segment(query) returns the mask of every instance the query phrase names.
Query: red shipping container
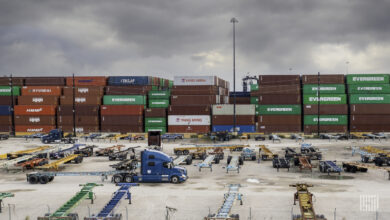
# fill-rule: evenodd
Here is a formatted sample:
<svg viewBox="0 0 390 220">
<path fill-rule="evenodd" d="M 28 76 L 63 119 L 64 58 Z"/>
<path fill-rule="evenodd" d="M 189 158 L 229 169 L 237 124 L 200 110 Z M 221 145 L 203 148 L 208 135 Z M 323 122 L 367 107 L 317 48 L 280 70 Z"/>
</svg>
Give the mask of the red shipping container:
<svg viewBox="0 0 390 220">
<path fill-rule="evenodd" d="M 149 108 L 145 109 L 145 117 L 161 117 L 165 118 L 167 115 L 167 109 L 165 108 Z"/>
<path fill-rule="evenodd" d="M 0 96 L 0 105 L 12 105 L 12 97 L 10 96 Z M 13 100 L 14 106 L 17 102 L 17 96 L 15 96 L 14 95 Z"/>
<path fill-rule="evenodd" d="M 12 77 L 12 85 L 15 86 L 24 86 L 24 78 L 22 77 Z M 0 77 L 0 85 L 3 86 L 9 86 L 10 84 L 10 79 L 11 81 L 10 77 Z"/>
<path fill-rule="evenodd" d="M 378 115 L 385 115 L 390 114 L 390 104 L 351 104 L 350 107 L 350 114 L 361 115 L 369 115 L 373 114 Z"/>
<path fill-rule="evenodd" d="M 14 114 L 17 115 L 55 115 L 56 113 L 56 106 L 48 105 L 25 105 L 16 105 L 18 106 L 14 106 Z"/>
<path fill-rule="evenodd" d="M 143 105 L 102 105 L 101 108 L 101 115 L 143 115 L 144 107 Z"/>
<path fill-rule="evenodd" d="M 390 125 L 390 115 L 350 115 L 350 125 Z"/>
<path fill-rule="evenodd" d="M 208 125 L 195 125 L 191 126 L 183 125 L 171 125 L 169 126 L 168 127 L 168 132 L 173 133 L 209 133 L 210 131 L 210 126 Z"/>
<path fill-rule="evenodd" d="M 350 125 L 350 132 L 390 132 L 390 125 L 388 124 L 386 125 Z"/>
<path fill-rule="evenodd" d="M 213 115 L 212 118 L 212 125 L 230 125 L 234 124 L 234 116 L 232 115 Z M 254 125 L 255 123 L 255 116 L 253 115 L 236 115 L 236 125 Z"/>
<path fill-rule="evenodd" d="M 251 104 L 250 101 L 250 97 L 236 97 L 236 104 Z M 234 97 L 229 97 L 229 104 L 234 104 Z"/>
<path fill-rule="evenodd" d="M 47 133 L 56 128 L 55 126 L 47 125 L 30 125 L 32 126 L 26 125 L 16 125 L 15 128 L 15 132 L 28 132 L 43 133 Z"/>
<path fill-rule="evenodd" d="M 86 133 L 95 132 L 99 132 L 99 126 L 84 125 L 82 126 L 76 126 L 76 133 Z M 65 132 L 73 132 L 73 128 L 75 128 L 71 125 L 59 125 L 58 128 Z"/>
<path fill-rule="evenodd" d="M 75 114 L 78 115 L 86 115 L 95 116 L 99 115 L 99 105 L 76 105 L 75 108 Z M 66 105 L 62 106 L 58 106 L 57 115 L 73 115 L 73 106 L 71 105 Z"/>
<path fill-rule="evenodd" d="M 101 125 L 114 125 L 123 126 L 128 125 L 132 126 L 135 125 L 142 126 L 143 124 L 143 116 L 124 115 L 119 116 L 117 115 L 105 115 L 107 116 L 102 115 L 101 118 Z"/>
<path fill-rule="evenodd" d="M 65 78 L 63 77 L 26 77 L 25 80 L 25 85 L 28 86 L 64 86 L 65 84 Z"/>
<path fill-rule="evenodd" d="M 82 115 L 84 116 L 75 116 L 75 121 L 76 126 L 82 126 L 86 125 L 91 126 L 99 126 L 99 117 L 97 116 L 88 116 Z M 57 124 L 60 125 L 73 125 L 73 115 L 69 116 L 63 116 L 59 115 L 58 117 L 57 115 Z"/>
<path fill-rule="evenodd" d="M 57 86 L 25 86 L 21 88 L 21 93 L 23 96 L 26 95 L 40 96 L 45 95 L 58 96 L 62 95 L 62 91 L 61 87 Z"/>
<path fill-rule="evenodd" d="M 251 91 L 251 96 L 257 96 L 267 94 L 298 94 L 298 96 L 301 92 L 300 84 L 295 84 L 293 85 L 260 85 L 258 91 Z"/>
<path fill-rule="evenodd" d="M 198 105 L 207 105 L 218 104 L 220 103 L 219 96 L 217 95 L 173 95 L 175 96 L 171 96 L 171 105 L 193 105 L 197 106 Z"/>
<path fill-rule="evenodd" d="M 15 118 L 15 125 L 51 125 L 55 126 L 56 124 L 55 116 L 33 116 L 19 115 L 15 115 L 14 120 Z"/>
<path fill-rule="evenodd" d="M 74 77 L 74 82 L 75 86 L 106 86 L 106 77 L 102 76 L 103 77 L 98 76 L 92 77 L 84 76 L 86 77 Z M 73 86 L 73 78 L 71 77 L 67 77 L 66 80 L 66 85 L 69 86 Z"/>
<path fill-rule="evenodd" d="M 348 105 L 346 104 L 321 104 L 319 107 L 320 115 L 347 115 L 348 113 Z M 305 115 L 317 115 L 318 113 L 318 105 L 303 105 L 304 116 Z"/>
<path fill-rule="evenodd" d="M 258 98 L 258 104 L 269 105 L 286 105 L 301 104 L 301 95 L 297 95 L 293 94 L 289 95 L 285 94 L 283 95 L 260 95 Z"/>
<path fill-rule="evenodd" d="M 179 106 L 175 106 L 171 105 L 168 109 L 168 115 L 209 115 L 211 114 L 211 110 L 210 106 L 201 105 L 197 106 L 187 106 L 183 105 Z"/>
<path fill-rule="evenodd" d="M 348 129 L 349 128 L 345 125 L 321 125 L 320 128 L 320 133 L 347 133 Z M 318 133 L 318 126 L 316 125 L 305 125 L 304 128 L 304 132 L 305 134 Z"/>
<path fill-rule="evenodd" d="M 43 96 L 33 96 L 27 95 L 29 96 L 19 96 L 18 99 L 18 105 L 58 105 L 58 96 L 51 96 L 47 95 Z"/>
<path fill-rule="evenodd" d="M 258 126 L 258 132 L 261 132 L 266 134 L 275 133 L 293 132 L 301 132 L 301 126 L 300 124 L 298 125 L 266 125 Z"/>
<path fill-rule="evenodd" d="M 138 133 L 144 133 L 143 126 L 131 126 L 127 125 L 123 126 L 111 125 L 101 125 L 101 132 L 114 132 L 127 133 L 131 132 Z"/>
<path fill-rule="evenodd" d="M 0 125 L 11 125 L 12 123 L 12 117 L 11 115 L 7 115 L 5 116 L 0 116 Z"/>
<path fill-rule="evenodd" d="M 302 75 L 302 84 L 343 84 L 345 83 L 345 78 L 343 74 L 321 74 L 319 78 L 318 75 Z"/>
<path fill-rule="evenodd" d="M 149 85 L 147 86 L 139 86 L 134 85 L 130 86 L 107 86 L 105 90 L 105 94 L 108 95 L 147 95 L 148 93 L 152 88 L 153 87 Z"/>
<path fill-rule="evenodd" d="M 283 85 L 300 84 L 300 75 L 259 75 L 259 84 L 262 85 Z"/>
<path fill-rule="evenodd" d="M 104 94 L 104 87 L 98 86 L 86 86 L 82 87 L 74 87 L 76 88 L 70 87 L 64 87 L 63 90 L 63 95 L 66 96 L 73 96 L 73 91 L 75 92 L 75 96 L 83 97 L 84 96 L 103 96 Z"/>
<path fill-rule="evenodd" d="M 10 125 L 6 125 L 0 124 L 0 132 L 11 132 L 12 131 L 12 127 Z"/>
<path fill-rule="evenodd" d="M 101 97 L 99 96 L 84 96 L 82 97 L 75 97 L 74 100 L 74 104 L 77 105 L 100 105 L 101 103 Z M 60 104 L 63 105 L 73 105 L 73 96 L 61 96 L 60 99 Z"/>
</svg>

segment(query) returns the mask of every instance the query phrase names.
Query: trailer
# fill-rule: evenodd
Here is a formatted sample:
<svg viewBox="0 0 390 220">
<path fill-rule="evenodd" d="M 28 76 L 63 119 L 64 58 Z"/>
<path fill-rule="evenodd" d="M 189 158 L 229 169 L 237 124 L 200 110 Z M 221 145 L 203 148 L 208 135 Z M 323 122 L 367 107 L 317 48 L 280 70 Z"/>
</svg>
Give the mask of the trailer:
<svg viewBox="0 0 390 220">
<path fill-rule="evenodd" d="M 321 160 L 322 158 L 322 153 L 318 150 L 313 147 L 312 144 L 308 144 L 305 143 L 301 144 L 301 153 L 306 156 L 313 160 Z"/>
<path fill-rule="evenodd" d="M 28 160 L 21 163 L 16 164 L 15 168 L 18 168 L 23 170 L 28 169 L 33 169 L 38 166 L 42 166 L 48 164 L 49 160 L 46 158 L 33 158 L 30 160 Z"/>
<path fill-rule="evenodd" d="M 129 149 L 125 149 L 127 150 L 117 151 L 119 152 L 113 152 L 108 155 L 108 158 L 110 161 L 117 160 L 117 159 L 122 161 L 128 158 L 127 157 L 127 156 L 129 152 Z"/>
<path fill-rule="evenodd" d="M 342 171 L 342 167 L 341 169 L 338 165 L 337 167 L 336 161 L 320 161 L 319 166 L 319 171 L 322 173 L 328 173 L 328 176 L 331 173 L 338 173 L 340 175 Z"/>
<path fill-rule="evenodd" d="M 122 220 L 122 215 L 120 214 L 116 214 L 115 215 L 114 210 L 119 203 L 122 198 L 126 195 L 125 199 L 129 200 L 129 204 L 131 204 L 131 198 L 130 187 L 139 186 L 139 184 L 135 183 L 120 183 L 116 185 L 121 187 L 115 192 L 110 200 L 97 215 L 92 215 L 92 217 L 85 217 L 84 220 Z"/>
<path fill-rule="evenodd" d="M 211 151 L 207 153 L 210 155 L 216 155 L 214 156 L 220 160 L 223 160 L 224 158 L 224 149 L 222 148 L 215 148 Z"/>
<path fill-rule="evenodd" d="M 235 155 L 233 156 L 228 156 L 227 161 L 227 165 L 226 169 L 227 174 L 229 171 L 237 171 L 237 173 L 239 173 L 240 167 L 244 162 L 243 158 L 240 156 Z"/>
<path fill-rule="evenodd" d="M 190 151 L 198 150 L 198 149 L 206 151 L 207 150 L 213 150 L 217 148 L 227 149 L 231 151 L 242 151 L 245 147 L 249 147 L 249 145 L 193 145 L 189 147 L 178 147 L 174 148 L 174 154 L 179 155 L 183 155 L 189 154 Z"/>
<path fill-rule="evenodd" d="M 188 165 L 192 164 L 192 159 L 191 155 L 183 155 L 176 157 L 173 161 L 173 163 L 175 166 L 180 165 L 183 163 L 186 163 L 184 164 Z"/>
<path fill-rule="evenodd" d="M 165 134 L 161 135 L 161 141 L 166 140 L 170 141 L 171 140 L 176 141 L 174 140 L 179 140 L 183 139 L 184 136 L 181 134 Z"/>
<path fill-rule="evenodd" d="M 352 150 L 352 155 L 353 157 L 355 153 L 360 154 L 361 158 L 361 162 L 366 163 L 374 162 L 374 158 L 376 157 L 376 153 L 367 152 L 367 151 L 360 148 L 353 147 Z"/>
<path fill-rule="evenodd" d="M 11 160 L 0 161 L 0 168 L 7 169 L 8 169 L 13 166 L 21 162 L 22 162 L 26 161 L 31 160 L 31 159 L 36 157 L 36 155 L 24 155 L 26 156 L 22 156 Z"/>
<path fill-rule="evenodd" d="M 215 155 L 208 155 L 202 162 L 197 165 L 199 168 L 199 172 L 200 172 L 202 168 L 210 168 L 211 173 L 212 171 L 212 164 L 213 160 L 217 165 L 219 162 L 219 158 L 216 158 Z"/>
<path fill-rule="evenodd" d="M 288 147 L 286 148 L 285 149 L 285 158 L 289 160 L 296 157 L 300 156 L 300 154 L 296 152 L 293 148 Z"/>
<path fill-rule="evenodd" d="M 229 185 L 229 192 L 224 194 L 224 200 L 222 206 L 221 206 L 216 214 L 209 214 L 206 218 L 205 216 L 204 220 L 239 220 L 239 214 L 232 214 L 230 213 L 233 206 L 236 200 L 240 200 L 240 205 L 242 205 L 242 194 L 238 193 L 241 186 L 242 185 L 236 184 L 233 184 Z"/>
<path fill-rule="evenodd" d="M 308 170 L 312 171 L 313 166 L 312 165 L 310 160 L 311 159 L 305 156 L 300 156 L 295 158 L 294 159 L 294 164 L 295 166 L 299 166 L 299 168 L 301 171 L 304 170 Z"/>
<path fill-rule="evenodd" d="M 110 147 L 99 149 L 95 152 L 96 157 L 97 156 L 108 156 L 109 154 L 114 152 L 115 150 L 120 151 L 120 149 L 126 147 L 123 145 L 115 145 Z"/>
<path fill-rule="evenodd" d="M 244 148 L 241 153 L 241 158 L 242 156 L 243 160 L 250 160 L 255 161 L 257 157 L 256 155 L 256 151 L 249 148 Z"/>
<path fill-rule="evenodd" d="M 278 157 L 278 155 L 273 153 L 272 152 L 272 151 L 268 149 L 265 145 L 259 145 L 256 147 L 259 147 L 259 153 L 262 160 L 273 160 L 273 159 Z"/>
<path fill-rule="evenodd" d="M 367 172 L 369 166 L 366 166 L 369 164 L 365 164 L 354 162 L 343 162 L 342 164 L 342 168 L 343 166 L 345 172 L 350 172 L 354 173 L 359 172 Z"/>
<path fill-rule="evenodd" d="M 273 165 L 273 168 L 277 168 L 278 173 L 279 171 L 279 169 L 282 168 L 287 168 L 288 172 L 289 171 L 290 165 L 290 161 L 288 159 L 275 157 L 275 159 L 274 157 L 272 161 Z"/>
<path fill-rule="evenodd" d="M 38 154 L 40 152 L 44 151 L 44 150 L 52 148 L 51 146 L 40 146 L 35 148 L 24 150 L 8 153 L 1 156 L 3 159 L 5 155 L 5 158 L 9 160 L 10 160 L 23 156 L 33 154 Z"/>
<path fill-rule="evenodd" d="M 85 144 L 75 144 L 70 147 L 59 150 L 57 152 L 53 152 L 49 154 L 50 159 L 58 159 L 63 158 L 69 155 L 75 154 L 75 152 L 79 150 L 81 146 L 85 146 Z"/>
<path fill-rule="evenodd" d="M 96 145 L 89 145 L 85 147 L 74 151 L 75 154 L 80 154 L 84 157 L 88 157 L 93 156 L 93 149 L 97 147 Z"/>
<path fill-rule="evenodd" d="M 313 194 L 309 192 L 308 188 L 313 186 L 313 185 L 302 183 L 296 183 L 298 184 L 290 185 L 292 187 L 296 187 L 297 191 L 294 195 L 294 205 L 296 205 L 296 201 L 300 202 L 299 203 L 300 211 L 301 215 L 293 215 L 292 218 L 294 220 L 326 220 L 326 218 L 322 215 L 316 215 L 314 209 L 314 204 L 312 199 L 313 195 Z"/>
<path fill-rule="evenodd" d="M 101 184 L 92 183 L 89 183 L 85 184 L 81 184 L 79 185 L 84 187 L 69 200 L 63 205 L 53 213 L 48 213 L 43 217 L 38 217 L 38 220 L 78 220 L 79 218 L 77 213 L 71 213 L 72 210 L 80 204 L 83 200 L 87 199 L 91 200 L 91 204 L 93 204 L 94 199 L 93 188 L 97 186 L 104 186 Z"/>
<path fill-rule="evenodd" d="M 60 165 L 64 164 L 65 163 L 73 162 L 77 164 L 82 163 L 83 159 L 82 155 L 74 154 L 72 154 L 65 157 L 51 163 L 36 167 L 38 169 L 51 169 L 58 170 Z"/>
<path fill-rule="evenodd" d="M 5 198 L 14 197 L 14 194 L 12 193 L 0 193 L 0 213 L 2 213 L 3 201 Z"/>
<path fill-rule="evenodd" d="M 390 156 L 387 154 L 378 154 L 374 159 L 374 161 L 375 165 L 380 167 L 384 165 L 389 166 L 390 166 Z"/>
</svg>

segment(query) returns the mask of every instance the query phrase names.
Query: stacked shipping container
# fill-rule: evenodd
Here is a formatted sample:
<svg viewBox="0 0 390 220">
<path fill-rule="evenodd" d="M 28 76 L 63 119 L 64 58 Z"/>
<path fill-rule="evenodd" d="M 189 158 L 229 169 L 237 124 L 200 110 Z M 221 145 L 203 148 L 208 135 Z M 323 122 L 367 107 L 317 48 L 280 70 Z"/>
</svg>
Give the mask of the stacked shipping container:
<svg viewBox="0 0 390 220">
<path fill-rule="evenodd" d="M 234 131 L 233 127 L 234 123 L 234 105 L 230 104 L 226 104 L 222 105 L 212 105 L 212 132 L 227 131 L 232 132 Z M 240 133 L 245 132 L 256 132 L 255 119 L 255 105 L 249 104 L 236 104 L 236 131 Z"/>
<path fill-rule="evenodd" d="M 168 110 L 168 131 L 171 132 L 196 133 L 209 133 L 211 124 L 210 113 L 211 105 L 218 104 L 227 104 L 229 101 L 229 83 L 215 76 L 183 76 L 174 78 L 174 85 L 171 90 L 171 105 Z"/>
<path fill-rule="evenodd" d="M 301 98 L 300 75 L 259 75 L 259 81 L 258 90 L 251 91 L 251 103 L 256 104 L 257 122 L 257 127 L 259 132 L 269 133 L 278 132 L 301 132 Z M 251 89 L 257 87 L 252 85 Z"/>
<path fill-rule="evenodd" d="M 390 93 L 389 74 L 352 74 L 347 76 L 347 80 L 349 96 L 350 110 L 350 132 L 365 132 L 369 131 L 380 132 L 390 132 Z"/>
<path fill-rule="evenodd" d="M 20 95 L 20 87 L 18 86 L 12 87 L 12 91 L 10 86 L 0 86 L 0 132 L 11 132 L 12 130 L 12 110 L 11 112 L 12 105 L 16 103 L 16 97 Z"/>
<path fill-rule="evenodd" d="M 167 130 L 166 110 L 169 106 L 170 98 L 170 91 L 168 90 L 163 90 L 159 91 L 149 91 L 148 97 L 149 109 L 145 109 L 145 132 L 154 131 L 159 131 L 164 134 Z"/>
<path fill-rule="evenodd" d="M 344 133 L 347 132 L 348 126 L 348 111 L 347 98 L 345 92 L 346 90 L 344 82 L 344 75 L 321 75 L 319 78 L 318 75 L 302 75 L 303 93 L 304 124 L 304 133 L 317 133 L 319 128 L 321 132 L 325 133 L 340 132 Z M 320 122 L 318 127 L 318 118 Z"/>
</svg>

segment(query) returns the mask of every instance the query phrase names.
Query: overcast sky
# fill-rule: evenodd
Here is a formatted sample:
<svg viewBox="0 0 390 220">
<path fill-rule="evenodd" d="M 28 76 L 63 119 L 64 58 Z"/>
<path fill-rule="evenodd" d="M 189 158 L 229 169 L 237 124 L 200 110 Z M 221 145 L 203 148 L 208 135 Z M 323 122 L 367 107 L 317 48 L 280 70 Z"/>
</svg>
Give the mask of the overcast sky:
<svg viewBox="0 0 390 220">
<path fill-rule="evenodd" d="M 236 26 L 236 65 L 237 79 L 242 78 L 248 72 L 253 75 L 264 74 L 314 74 L 318 72 L 330 74 L 346 73 L 348 68 L 349 73 L 390 73 L 390 0 L 255 0 L 251 1 L 239 0 L 141 0 L 137 1 L 101 0 L 82 1 L 78 0 L 49 1 L 45 0 L 0 0 L 0 75 L 11 74 L 18 76 L 45 75 L 65 76 L 73 73 L 80 75 L 152 75 L 173 79 L 173 75 L 216 75 L 232 81 L 232 25 L 229 20 L 234 16 L 240 21 Z"/>
</svg>

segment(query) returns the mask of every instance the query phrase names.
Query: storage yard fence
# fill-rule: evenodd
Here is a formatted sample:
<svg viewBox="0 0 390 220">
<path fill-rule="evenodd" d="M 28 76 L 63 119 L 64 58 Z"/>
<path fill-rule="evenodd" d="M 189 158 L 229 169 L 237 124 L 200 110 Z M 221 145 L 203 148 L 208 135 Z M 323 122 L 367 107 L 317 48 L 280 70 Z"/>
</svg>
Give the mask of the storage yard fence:
<svg viewBox="0 0 390 220">
<path fill-rule="evenodd" d="M 390 132 L 390 83 L 389 74 L 350 74 L 341 75 L 259 75 L 256 83 L 250 85 L 251 92 L 229 92 L 229 82 L 215 76 L 177 76 L 172 80 L 147 76 L 39 77 L 0 77 L 0 132 L 14 132 L 20 134 L 39 132 L 47 132 L 58 127 L 66 132 L 77 132 L 81 133 L 100 132 L 141 133 L 151 131 L 178 133 L 205 133 L 236 130 L 241 133 L 289 133 L 302 132 L 307 133 Z M 236 99 L 235 112 L 233 105 Z"/>
</svg>

